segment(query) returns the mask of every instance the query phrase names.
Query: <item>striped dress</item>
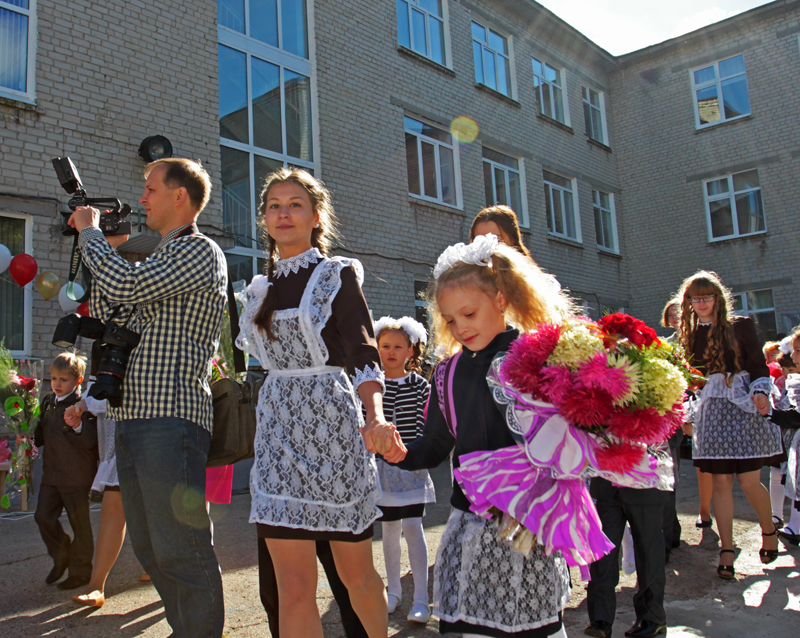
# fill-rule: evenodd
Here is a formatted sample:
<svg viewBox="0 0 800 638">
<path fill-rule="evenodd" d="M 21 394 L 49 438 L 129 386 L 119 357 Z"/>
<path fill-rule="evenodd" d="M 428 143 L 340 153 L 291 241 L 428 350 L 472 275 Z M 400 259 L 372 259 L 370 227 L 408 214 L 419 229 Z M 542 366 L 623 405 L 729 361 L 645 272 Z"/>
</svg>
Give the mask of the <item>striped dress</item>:
<svg viewBox="0 0 800 638">
<path fill-rule="evenodd" d="M 382 494 L 377 504 L 383 513 L 381 521 L 390 521 L 422 516 L 424 512 L 424 504 L 435 502 L 434 486 L 427 470 L 407 471 L 388 464 L 378 458 L 378 471 Z M 430 390 L 428 382 L 417 373 L 412 372 L 408 375 L 398 379 L 385 379 L 386 386 L 383 398 L 384 413 L 387 420 L 394 424 L 400 434 L 404 444 L 409 444 L 421 435 L 424 423 L 425 407 Z"/>
</svg>

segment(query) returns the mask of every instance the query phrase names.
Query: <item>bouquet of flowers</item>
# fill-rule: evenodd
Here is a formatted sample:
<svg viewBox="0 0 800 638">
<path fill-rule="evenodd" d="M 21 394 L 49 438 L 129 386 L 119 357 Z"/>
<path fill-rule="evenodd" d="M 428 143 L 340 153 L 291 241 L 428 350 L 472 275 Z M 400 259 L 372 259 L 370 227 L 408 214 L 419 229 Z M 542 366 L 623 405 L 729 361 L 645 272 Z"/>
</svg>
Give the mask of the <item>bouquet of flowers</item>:
<svg viewBox="0 0 800 638">
<path fill-rule="evenodd" d="M 33 441 L 33 434 L 41 414 L 38 397 L 40 384 L 40 374 L 36 375 L 36 364 L 15 364 L 8 350 L 0 343 L 0 395 L 4 417 L 4 424 L 16 434 L 17 445 L 11 456 L 13 470 L 17 473 L 17 478 L 6 485 L 27 485 L 32 488 L 31 473 L 31 463 L 38 453 Z M 31 368 L 30 377 L 21 376 L 17 371 L 22 365 L 26 365 Z M 9 506 L 9 495 L 3 495 L 0 499 L 0 507 L 6 510 Z"/>
<path fill-rule="evenodd" d="M 672 462 L 665 443 L 681 423 L 683 396 L 695 373 L 679 362 L 679 354 L 668 344 L 660 341 L 653 330 L 636 318 L 618 312 L 595 322 L 582 317 L 571 317 L 558 325 L 546 324 L 514 341 L 506 355 L 494 361 L 487 380 L 519 445 L 490 452 L 478 452 L 461 457 L 456 476 L 477 514 L 500 519 L 500 534 L 526 553 L 535 544 L 543 545 L 547 554 L 560 549 L 571 565 L 587 565 L 614 548 L 605 537 L 585 479 L 602 476 L 620 486 L 673 490 Z"/>
</svg>

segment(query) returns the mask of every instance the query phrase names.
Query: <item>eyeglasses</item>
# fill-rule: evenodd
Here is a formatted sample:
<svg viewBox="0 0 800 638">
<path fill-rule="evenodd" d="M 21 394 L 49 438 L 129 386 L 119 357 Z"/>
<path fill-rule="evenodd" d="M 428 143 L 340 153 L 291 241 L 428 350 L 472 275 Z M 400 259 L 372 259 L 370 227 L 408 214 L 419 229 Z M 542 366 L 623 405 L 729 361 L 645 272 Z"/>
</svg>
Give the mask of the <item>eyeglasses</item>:
<svg viewBox="0 0 800 638">
<path fill-rule="evenodd" d="M 710 303 L 714 301 L 716 296 L 715 293 L 711 295 L 701 296 L 697 297 L 693 296 L 689 298 L 692 304 L 706 303 Z"/>
</svg>

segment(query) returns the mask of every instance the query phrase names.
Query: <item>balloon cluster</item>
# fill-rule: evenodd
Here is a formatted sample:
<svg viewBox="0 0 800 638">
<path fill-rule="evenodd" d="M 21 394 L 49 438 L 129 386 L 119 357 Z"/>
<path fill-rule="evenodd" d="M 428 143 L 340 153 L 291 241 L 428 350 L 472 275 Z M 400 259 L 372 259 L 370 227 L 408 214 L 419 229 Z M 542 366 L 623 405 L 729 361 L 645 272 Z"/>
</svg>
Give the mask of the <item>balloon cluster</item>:
<svg viewBox="0 0 800 638">
<path fill-rule="evenodd" d="M 30 255 L 22 253 L 12 257 L 10 250 L 4 245 L 0 243 L 0 275 L 7 270 L 11 277 L 20 287 L 24 287 L 35 279 L 37 290 L 45 300 L 49 300 L 57 295 L 61 308 L 66 312 L 76 312 L 85 316 L 89 314 L 88 303 L 81 303 L 71 300 L 67 295 L 67 285 L 61 285 L 61 281 L 58 275 L 51 271 L 42 272 L 37 279 L 38 265 L 35 259 Z M 80 298 L 84 293 L 84 289 L 75 282 L 74 287 L 75 297 Z"/>
</svg>

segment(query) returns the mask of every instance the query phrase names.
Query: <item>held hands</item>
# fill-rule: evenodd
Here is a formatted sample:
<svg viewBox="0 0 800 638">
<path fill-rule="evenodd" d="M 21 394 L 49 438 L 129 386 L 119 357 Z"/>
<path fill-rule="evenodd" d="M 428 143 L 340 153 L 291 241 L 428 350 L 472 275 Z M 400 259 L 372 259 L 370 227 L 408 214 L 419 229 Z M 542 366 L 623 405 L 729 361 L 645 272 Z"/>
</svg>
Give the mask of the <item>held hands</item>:
<svg viewBox="0 0 800 638">
<path fill-rule="evenodd" d="M 374 417 L 369 419 L 366 425 L 361 431 L 363 437 L 368 451 L 380 454 L 389 462 L 397 462 L 401 461 L 405 458 L 407 451 L 398 432 L 393 424 L 387 423 L 384 420 Z"/>
<path fill-rule="evenodd" d="M 64 415 L 64 419 L 67 424 L 74 429 L 75 429 L 81 425 L 81 416 L 86 410 L 85 402 L 81 401 L 81 402 L 67 408 Z"/>
<path fill-rule="evenodd" d="M 762 394 L 756 394 L 751 397 L 756 406 L 757 409 L 762 416 L 767 416 L 770 412 L 770 403 L 769 399 L 766 395 Z"/>
</svg>

